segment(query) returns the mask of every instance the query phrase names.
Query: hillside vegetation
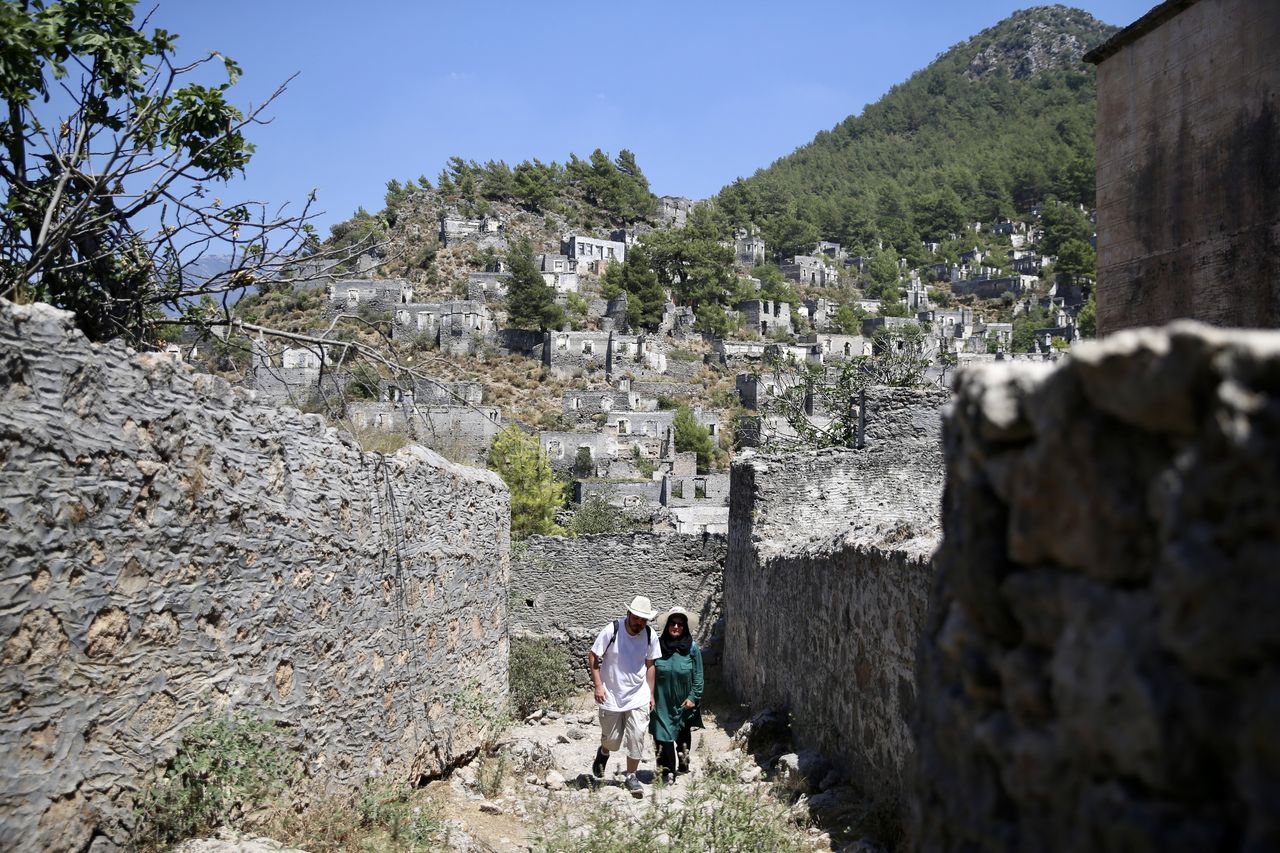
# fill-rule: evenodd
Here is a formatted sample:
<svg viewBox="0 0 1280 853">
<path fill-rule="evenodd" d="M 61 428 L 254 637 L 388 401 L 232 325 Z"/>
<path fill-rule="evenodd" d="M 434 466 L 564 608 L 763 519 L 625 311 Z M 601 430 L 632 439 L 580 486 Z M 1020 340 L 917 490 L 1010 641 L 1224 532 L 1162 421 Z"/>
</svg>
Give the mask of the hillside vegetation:
<svg viewBox="0 0 1280 853">
<path fill-rule="evenodd" d="M 962 232 L 965 223 L 1012 216 L 1049 197 L 1093 207 L 1095 86 L 1093 69 L 1080 61 L 1083 54 L 1116 30 L 1079 10 L 1054 6 L 1021 11 L 949 50 L 873 104 L 767 168 L 725 187 L 718 196 L 719 206 L 735 225 L 760 225 L 767 243 L 789 255 L 823 237 L 853 248 L 872 248 L 881 240 L 911 260 L 920 252 L 920 239 Z"/>
</svg>

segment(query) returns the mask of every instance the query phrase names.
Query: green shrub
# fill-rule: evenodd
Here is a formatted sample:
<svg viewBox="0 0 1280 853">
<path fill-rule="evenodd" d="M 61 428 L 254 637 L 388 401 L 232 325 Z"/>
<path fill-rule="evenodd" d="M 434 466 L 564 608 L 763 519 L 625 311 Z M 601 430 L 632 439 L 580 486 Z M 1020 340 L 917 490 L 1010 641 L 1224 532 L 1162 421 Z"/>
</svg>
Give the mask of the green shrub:
<svg viewBox="0 0 1280 853">
<path fill-rule="evenodd" d="M 571 694 L 573 687 L 568 656 L 564 649 L 549 638 L 531 637 L 518 637 L 511 640 L 509 667 L 509 687 L 511 704 L 518 716 L 523 717 L 542 706 L 561 704 Z"/>
<path fill-rule="evenodd" d="M 174 758 L 163 777 L 144 791 L 137 806 L 138 830 L 135 842 L 142 848 L 166 846 L 183 839 L 210 833 L 223 825 L 238 829 L 247 813 L 265 807 L 292 783 L 296 775 L 296 761 L 284 741 L 284 731 L 274 724 L 245 717 L 205 721 L 185 730 Z"/>
<path fill-rule="evenodd" d="M 581 504 L 577 506 L 568 525 L 569 532 L 575 536 L 583 535 L 627 532 L 635 529 L 641 525 L 622 510 L 612 505 L 606 497 L 600 494 L 588 494 Z"/>
<path fill-rule="evenodd" d="M 271 837 L 288 845 L 304 848 L 315 853 L 345 853 L 349 851 L 383 850 L 416 853 L 442 849 L 446 828 L 439 804 L 406 785 L 376 778 L 368 780 L 356 793 L 327 797 L 313 803 L 303 811 L 284 809 L 277 812 L 267 828 Z"/>
</svg>

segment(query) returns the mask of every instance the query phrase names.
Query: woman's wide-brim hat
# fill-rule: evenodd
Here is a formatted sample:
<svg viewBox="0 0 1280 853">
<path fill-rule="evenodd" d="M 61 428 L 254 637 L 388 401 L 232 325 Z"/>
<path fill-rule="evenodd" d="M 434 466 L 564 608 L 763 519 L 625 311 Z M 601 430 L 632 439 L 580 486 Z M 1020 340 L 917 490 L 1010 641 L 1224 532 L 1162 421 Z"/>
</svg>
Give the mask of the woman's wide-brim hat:
<svg viewBox="0 0 1280 853">
<path fill-rule="evenodd" d="M 666 625 L 672 616 L 678 614 L 684 616 L 687 623 L 687 631 L 690 636 L 695 635 L 698 625 L 698 617 L 681 607 L 676 606 L 671 608 L 668 612 L 663 615 L 656 626 L 659 633 L 665 632 Z"/>
<path fill-rule="evenodd" d="M 649 598 L 645 596 L 635 596 L 627 607 L 628 612 L 640 618 L 651 621 L 657 616 L 657 611 L 653 606 Z"/>
</svg>

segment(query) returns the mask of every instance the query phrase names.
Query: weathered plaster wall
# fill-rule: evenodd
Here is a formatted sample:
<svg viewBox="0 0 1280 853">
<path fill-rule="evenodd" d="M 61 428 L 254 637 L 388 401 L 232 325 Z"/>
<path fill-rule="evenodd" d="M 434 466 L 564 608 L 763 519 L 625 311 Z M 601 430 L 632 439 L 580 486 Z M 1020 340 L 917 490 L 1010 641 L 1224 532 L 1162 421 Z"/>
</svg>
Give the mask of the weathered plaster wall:
<svg viewBox="0 0 1280 853">
<path fill-rule="evenodd" d="M 576 680 L 586 683 L 586 656 L 595 634 L 609 621 L 624 616 L 626 606 L 635 595 L 647 595 L 660 611 L 678 605 L 699 616 L 698 639 L 705 639 L 721 613 L 721 585 L 726 544 L 723 536 L 634 533 L 589 535 L 575 538 L 553 537 L 530 537 L 513 552 L 511 579 L 512 632 L 558 638 L 570 652 Z"/>
<path fill-rule="evenodd" d="M 1078 347 L 1056 370 L 1019 365 L 962 371 L 945 441 L 948 471 L 943 510 L 944 537 L 918 666 L 917 789 L 913 850 L 1267 850 L 1280 848 L 1280 619 L 1280 333 L 1223 331 L 1184 321 L 1162 330 L 1133 330 Z"/>
<path fill-rule="evenodd" d="M 1158 325 L 1183 316 L 1225 326 L 1280 326 L 1280 79 L 1280 6 L 1272 0 L 1201 0 L 1181 10 L 1168 3 L 1167 19 L 1150 31 L 1124 38 L 1126 44 L 1097 62 L 1097 322 L 1100 335 L 1128 327 Z"/>
<path fill-rule="evenodd" d="M 725 573 L 725 674 L 730 688 L 742 703 L 789 710 L 797 741 L 837 759 L 853 780 L 869 790 L 896 790 L 912 747 L 907 722 L 914 703 L 913 660 L 927 602 L 931 553 L 937 542 L 942 476 L 939 411 L 946 393 L 885 391 L 869 393 L 865 448 L 750 457 L 734 464 L 731 475 L 729 542 Z"/>
<path fill-rule="evenodd" d="M 0 567 L 0 721 L 0 849 L 85 849 L 93 836 L 119 845 L 127 838 L 132 797 L 156 767 L 171 758 L 183 728 L 204 715 L 244 711 L 286 723 L 304 734 L 302 759 L 317 785 L 345 786 L 378 771 L 407 780 L 434 773 L 478 748 L 477 734 L 449 708 L 475 689 L 499 699 L 506 693 L 509 499 L 505 487 L 490 473 L 454 465 L 421 448 L 406 448 L 383 462 L 311 416 L 261 405 L 247 393 L 156 356 L 131 354 L 119 345 L 92 346 L 70 327 L 70 315 L 44 306 L 17 306 L 0 300 L 0 524 L 5 559 Z"/>
</svg>

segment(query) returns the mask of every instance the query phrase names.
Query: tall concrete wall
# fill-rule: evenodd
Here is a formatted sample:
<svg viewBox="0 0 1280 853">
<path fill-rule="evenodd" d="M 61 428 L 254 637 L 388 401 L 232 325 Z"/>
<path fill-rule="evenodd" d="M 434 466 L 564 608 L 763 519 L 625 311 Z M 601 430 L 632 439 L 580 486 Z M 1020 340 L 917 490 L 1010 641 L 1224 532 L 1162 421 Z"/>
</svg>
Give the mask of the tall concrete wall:
<svg viewBox="0 0 1280 853">
<path fill-rule="evenodd" d="M 0 710 L 0 849 L 74 849 L 126 843 L 134 794 L 173 755 L 183 728 L 205 715 L 243 711 L 287 724 L 303 735 L 301 759 L 317 785 L 342 788 L 378 771 L 405 780 L 437 773 L 479 747 L 472 723 L 451 709 L 477 694 L 503 699 L 507 661 L 508 491 L 493 474 L 454 465 L 421 448 L 407 448 L 383 461 L 324 425 L 318 417 L 262 405 L 220 380 L 117 345 L 93 346 L 70 327 L 70 315 L 44 306 L 15 306 L 0 299 L 0 539 L 5 558 L 0 569 Z"/>
<path fill-rule="evenodd" d="M 913 850 L 1273 850 L 1280 846 L 1280 619 L 1280 333 L 1222 331 L 1184 321 L 1163 330 L 1131 330 L 1073 349 L 1072 357 L 1054 370 L 1024 365 L 963 371 L 946 431 L 947 480 L 943 511 L 944 537 L 918 666 L 917 789 Z"/>
<path fill-rule="evenodd" d="M 631 533 L 587 535 L 575 538 L 555 537 L 530 537 L 513 551 L 511 582 L 511 616 L 513 633 L 556 638 L 570 654 L 576 680 L 585 682 L 586 655 L 597 631 L 610 621 L 624 615 L 627 603 L 636 595 L 647 595 L 661 611 L 678 604 L 699 617 L 697 638 L 704 641 L 721 615 L 721 593 L 725 546 L 724 536 Z"/>
<path fill-rule="evenodd" d="M 725 675 L 731 689 L 742 703 L 790 710 L 794 735 L 800 743 L 837 759 L 852 779 L 870 791 L 898 790 L 911 747 L 907 721 L 914 706 L 913 659 L 925 612 L 933 549 L 937 541 L 942 475 L 939 410 L 948 395 L 936 392 L 879 391 L 869 395 L 865 448 L 751 457 L 733 465 L 730 502 L 729 545 L 725 571 Z"/>
<path fill-rule="evenodd" d="M 1085 58 L 1097 63 L 1097 322 L 1100 335 L 1128 327 L 1158 325 L 1183 316 L 1225 326 L 1280 326 L 1280 60 L 1280 6 L 1272 0 L 1201 0 L 1165 3 Z"/>
</svg>

